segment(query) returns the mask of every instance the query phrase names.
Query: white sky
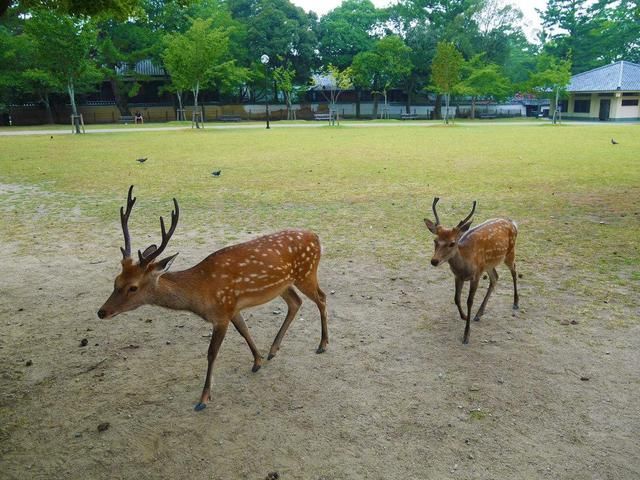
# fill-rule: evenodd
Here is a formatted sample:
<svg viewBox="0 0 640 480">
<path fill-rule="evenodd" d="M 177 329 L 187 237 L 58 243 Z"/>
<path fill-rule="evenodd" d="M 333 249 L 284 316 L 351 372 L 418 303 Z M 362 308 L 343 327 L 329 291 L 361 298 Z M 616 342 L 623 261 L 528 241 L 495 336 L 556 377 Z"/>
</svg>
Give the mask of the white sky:
<svg viewBox="0 0 640 480">
<path fill-rule="evenodd" d="M 535 8 L 542 9 L 546 6 L 546 0 L 505 0 L 521 9 L 524 15 L 523 23 L 524 25 L 524 30 L 530 40 L 535 40 L 535 31 L 539 29 L 540 25 L 540 20 Z M 313 10 L 319 15 L 323 15 L 337 6 L 341 4 L 341 0 L 290 0 L 295 4 L 303 8 L 308 11 Z M 377 7 L 381 7 L 389 5 L 394 0 L 372 0 Z"/>
</svg>

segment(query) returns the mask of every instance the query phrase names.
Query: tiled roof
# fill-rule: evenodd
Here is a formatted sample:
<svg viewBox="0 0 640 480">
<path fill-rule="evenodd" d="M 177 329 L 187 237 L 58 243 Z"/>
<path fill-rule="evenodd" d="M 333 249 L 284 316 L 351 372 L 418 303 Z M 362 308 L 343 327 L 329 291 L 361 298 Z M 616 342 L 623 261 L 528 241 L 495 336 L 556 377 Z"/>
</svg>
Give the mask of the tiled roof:
<svg viewBox="0 0 640 480">
<path fill-rule="evenodd" d="M 640 91 L 640 65 L 625 61 L 621 61 L 572 76 L 570 82 L 568 89 L 569 92 L 587 92 L 610 91 Z"/>
<path fill-rule="evenodd" d="M 148 59 L 139 61 L 135 65 L 134 70 L 136 75 L 157 76 L 165 76 L 166 74 L 163 68 L 154 64 L 151 60 Z M 132 75 L 130 65 L 125 63 L 115 68 L 119 75 Z"/>
</svg>

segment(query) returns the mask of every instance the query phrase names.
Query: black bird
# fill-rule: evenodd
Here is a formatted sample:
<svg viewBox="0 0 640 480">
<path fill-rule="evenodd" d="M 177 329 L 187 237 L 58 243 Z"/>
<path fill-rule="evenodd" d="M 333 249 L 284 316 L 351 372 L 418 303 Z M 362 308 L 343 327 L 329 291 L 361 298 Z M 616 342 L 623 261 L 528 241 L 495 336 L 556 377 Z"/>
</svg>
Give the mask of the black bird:
<svg viewBox="0 0 640 480">
<path fill-rule="evenodd" d="M 140 158 L 136 159 L 136 161 L 142 164 L 143 163 L 147 160 L 147 157 L 143 157 L 145 158 Z"/>
<path fill-rule="evenodd" d="M 611 142 L 614 146 L 615 145 L 619 144 L 619 142 L 615 141 L 612 137 Z"/>
<path fill-rule="evenodd" d="M 217 170 L 210 173 L 215 177 L 219 177 L 221 174 L 221 170 Z"/>
</svg>

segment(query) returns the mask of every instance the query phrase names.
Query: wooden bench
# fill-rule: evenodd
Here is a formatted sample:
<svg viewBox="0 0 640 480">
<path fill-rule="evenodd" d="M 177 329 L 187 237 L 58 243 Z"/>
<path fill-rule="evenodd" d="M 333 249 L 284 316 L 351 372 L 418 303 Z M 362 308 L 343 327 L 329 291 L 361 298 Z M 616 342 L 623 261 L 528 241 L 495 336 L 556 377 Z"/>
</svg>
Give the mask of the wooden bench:
<svg viewBox="0 0 640 480">
<path fill-rule="evenodd" d="M 401 120 L 413 120 L 418 119 L 418 115 L 417 114 L 405 113 L 401 113 Z"/>
<path fill-rule="evenodd" d="M 217 118 L 217 120 L 224 122 L 238 122 L 242 121 L 242 118 L 238 116 L 228 115 L 222 115 Z"/>
<path fill-rule="evenodd" d="M 133 123 L 134 123 L 135 118 L 136 117 L 132 115 L 130 116 L 120 116 L 119 122 L 124 124 Z"/>
<path fill-rule="evenodd" d="M 314 113 L 314 120 L 332 121 L 332 114 L 330 113 Z"/>
</svg>

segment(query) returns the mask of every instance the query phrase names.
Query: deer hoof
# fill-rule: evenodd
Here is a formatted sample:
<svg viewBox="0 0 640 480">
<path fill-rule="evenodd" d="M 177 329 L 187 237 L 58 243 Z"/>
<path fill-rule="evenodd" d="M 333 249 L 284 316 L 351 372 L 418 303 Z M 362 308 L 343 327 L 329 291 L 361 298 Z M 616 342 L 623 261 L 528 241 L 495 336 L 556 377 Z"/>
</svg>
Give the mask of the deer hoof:
<svg viewBox="0 0 640 480">
<path fill-rule="evenodd" d="M 513 310 L 518 310 L 519 308 L 520 307 L 516 304 L 513 304 Z"/>
<path fill-rule="evenodd" d="M 200 411 L 206 408 L 208 406 L 204 403 L 200 402 L 199 403 L 195 405 L 194 410 L 196 411 Z"/>
<path fill-rule="evenodd" d="M 480 319 L 481 317 L 479 315 L 476 315 L 473 320 L 477 322 L 481 320 Z"/>
<path fill-rule="evenodd" d="M 319 346 L 316 351 L 317 354 L 320 354 L 325 352 L 325 348 L 321 346 Z"/>
<path fill-rule="evenodd" d="M 276 354 L 277 353 L 269 353 L 267 359 L 268 360 L 270 360 L 274 358 Z"/>
<path fill-rule="evenodd" d="M 259 364 L 255 364 L 252 368 L 252 372 L 254 373 L 258 371 L 261 367 L 261 365 Z"/>
</svg>

